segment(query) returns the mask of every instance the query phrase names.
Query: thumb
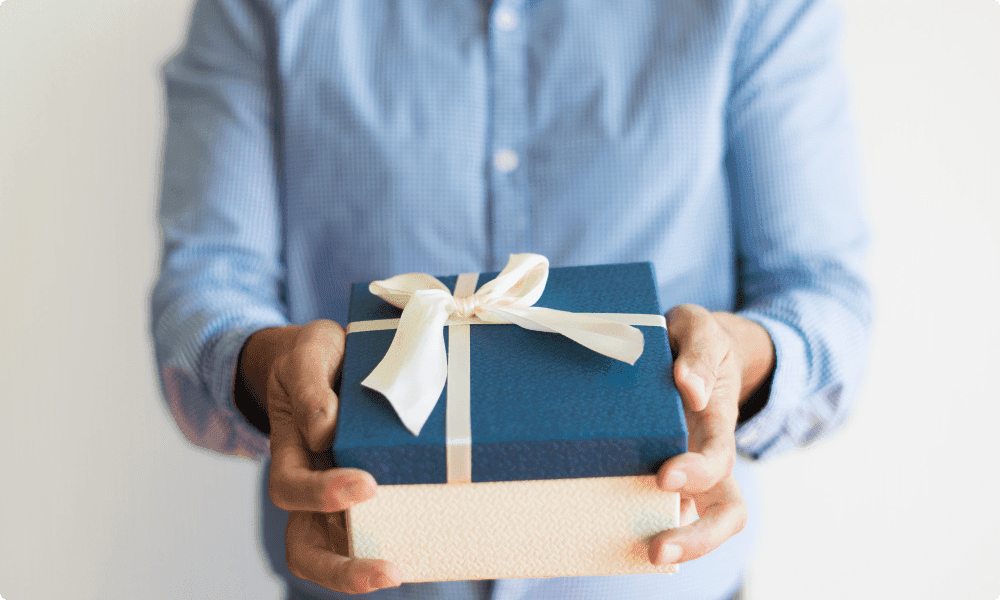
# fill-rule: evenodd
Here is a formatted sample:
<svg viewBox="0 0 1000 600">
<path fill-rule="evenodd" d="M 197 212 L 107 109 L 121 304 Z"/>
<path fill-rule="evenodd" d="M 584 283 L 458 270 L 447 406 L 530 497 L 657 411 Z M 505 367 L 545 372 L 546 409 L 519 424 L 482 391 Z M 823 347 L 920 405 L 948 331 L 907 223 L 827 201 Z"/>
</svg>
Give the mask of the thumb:
<svg viewBox="0 0 1000 600">
<path fill-rule="evenodd" d="M 324 451 L 331 441 L 336 421 L 338 404 L 337 397 L 332 390 L 321 385 L 317 385 L 301 391 L 293 401 L 296 407 L 295 414 L 295 422 L 297 427 L 310 450 L 317 452 Z"/>
<path fill-rule="evenodd" d="M 674 378 L 685 404 L 689 409 L 697 412 L 705 409 L 712 395 L 718 374 L 717 370 L 729 351 L 729 337 L 706 309 L 695 305 L 682 305 L 673 308 L 667 313 L 668 335 L 672 350 L 677 354 L 674 366 Z"/>
<path fill-rule="evenodd" d="M 299 431 L 311 451 L 320 452 L 328 446 L 332 437 L 337 416 L 338 400 L 333 390 L 334 377 L 342 363 L 344 343 L 344 330 L 332 321 L 318 320 L 304 326 L 297 337 L 296 347 L 283 373 L 293 408 L 294 420 Z"/>
</svg>

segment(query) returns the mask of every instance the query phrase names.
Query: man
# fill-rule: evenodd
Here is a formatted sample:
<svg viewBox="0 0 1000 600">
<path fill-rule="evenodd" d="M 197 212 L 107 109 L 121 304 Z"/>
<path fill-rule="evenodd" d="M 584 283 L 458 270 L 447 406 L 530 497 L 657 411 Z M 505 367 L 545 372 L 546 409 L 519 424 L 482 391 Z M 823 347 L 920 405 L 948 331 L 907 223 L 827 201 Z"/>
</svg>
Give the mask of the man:
<svg viewBox="0 0 1000 600">
<path fill-rule="evenodd" d="M 736 452 L 756 460 L 808 441 L 840 422 L 860 377 L 870 311 L 862 265 L 868 237 L 860 211 L 845 86 L 836 61 L 836 20 L 825 2 L 806 0 L 740 0 L 648 2 L 546 1 L 198 0 L 186 45 L 166 67 L 168 118 L 161 216 L 165 244 L 161 276 L 153 295 L 153 328 L 166 398 L 181 428 L 194 443 L 219 451 L 258 457 L 270 450 L 270 498 L 289 514 L 286 540 L 291 596 L 305 598 L 374 591 L 379 598 L 728 598 L 738 591 L 750 548 L 743 529 L 753 480 L 750 465 L 736 461 Z M 652 260 L 655 264 L 676 362 L 675 375 L 691 429 L 690 452 L 669 460 L 657 474 L 660 488 L 681 491 L 689 524 L 650 540 L 650 561 L 685 563 L 678 575 L 439 583 L 398 587 L 399 571 L 384 561 L 347 560 L 338 512 L 377 493 L 371 476 L 358 470 L 312 468 L 310 455 L 330 443 L 336 420 L 335 378 L 342 356 L 348 285 L 406 272 L 451 273 L 495 270 L 520 251 L 546 255 L 555 266 Z"/>
</svg>

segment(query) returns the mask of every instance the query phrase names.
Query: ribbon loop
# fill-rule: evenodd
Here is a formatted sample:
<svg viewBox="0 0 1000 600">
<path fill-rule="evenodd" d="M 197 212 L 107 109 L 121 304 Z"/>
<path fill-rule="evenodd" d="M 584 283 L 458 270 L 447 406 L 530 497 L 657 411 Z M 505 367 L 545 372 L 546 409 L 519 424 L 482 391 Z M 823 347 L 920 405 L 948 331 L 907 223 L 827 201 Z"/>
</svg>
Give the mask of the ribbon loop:
<svg viewBox="0 0 1000 600">
<path fill-rule="evenodd" d="M 418 435 L 441 395 L 448 377 L 448 363 L 443 340 L 443 327 L 451 320 L 476 318 L 472 323 L 513 324 L 531 330 L 558 333 L 592 350 L 615 359 L 632 364 L 642 355 L 644 344 L 643 334 L 634 327 L 598 317 L 533 306 L 542 295 L 548 276 L 548 259 L 538 254 L 512 254 L 506 266 L 496 278 L 480 287 L 474 294 L 454 297 L 445 285 L 432 276 L 421 273 L 410 273 L 371 283 L 368 290 L 403 310 L 397 330 L 386 356 L 361 384 L 381 393 L 388 399 L 404 424 L 414 435 Z"/>
</svg>

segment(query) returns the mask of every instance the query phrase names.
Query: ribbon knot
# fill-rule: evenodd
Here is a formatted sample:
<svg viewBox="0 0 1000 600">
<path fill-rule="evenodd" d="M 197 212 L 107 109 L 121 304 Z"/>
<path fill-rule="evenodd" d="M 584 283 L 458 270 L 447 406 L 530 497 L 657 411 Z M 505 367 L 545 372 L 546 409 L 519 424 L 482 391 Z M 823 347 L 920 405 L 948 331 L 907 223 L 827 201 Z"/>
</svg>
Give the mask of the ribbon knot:
<svg viewBox="0 0 1000 600">
<path fill-rule="evenodd" d="M 513 324 L 526 329 L 560 334 L 592 350 L 631 365 L 641 356 L 644 346 L 644 335 L 633 326 L 593 316 L 533 306 L 541 296 L 547 281 L 549 263 L 545 257 L 537 254 L 512 254 L 506 266 L 495 279 L 484 284 L 473 295 L 454 297 L 445 285 L 432 276 L 421 273 L 410 273 L 370 283 L 369 291 L 403 310 L 395 336 L 383 359 L 362 383 L 365 387 L 382 393 L 391 404 L 404 424 L 414 435 L 418 435 L 441 395 L 448 377 L 448 361 L 443 338 L 443 328 L 454 315 L 484 324 Z"/>
<path fill-rule="evenodd" d="M 475 316 L 480 307 L 481 303 L 478 296 L 474 294 L 473 295 L 462 297 L 455 297 L 454 299 L 456 306 L 456 313 L 463 318 L 471 318 Z"/>
</svg>

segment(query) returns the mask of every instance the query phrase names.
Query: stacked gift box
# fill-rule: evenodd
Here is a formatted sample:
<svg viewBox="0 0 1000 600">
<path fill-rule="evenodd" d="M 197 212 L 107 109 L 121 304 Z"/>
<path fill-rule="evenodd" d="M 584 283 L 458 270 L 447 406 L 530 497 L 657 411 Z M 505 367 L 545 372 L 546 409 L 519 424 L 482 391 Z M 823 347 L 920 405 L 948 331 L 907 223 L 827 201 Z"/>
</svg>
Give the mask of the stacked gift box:
<svg viewBox="0 0 1000 600">
<path fill-rule="evenodd" d="M 470 324 L 468 366 L 472 483 L 449 483 L 446 435 L 446 390 L 416 436 L 405 427 L 385 396 L 361 384 L 385 356 L 396 332 L 393 324 L 403 311 L 372 294 L 367 283 L 352 286 L 349 318 L 352 324 L 389 323 L 384 328 L 348 327 L 333 458 L 336 465 L 369 471 L 380 485 L 376 497 L 347 511 L 352 556 L 389 559 L 400 567 L 405 581 L 675 572 L 676 566 L 653 567 L 648 560 L 645 541 L 663 529 L 678 526 L 679 495 L 656 490 L 654 474 L 667 458 L 686 451 L 687 433 L 679 394 L 673 384 L 671 355 L 664 326 L 661 309 L 651 263 L 551 268 L 542 295 L 533 306 L 637 322 L 643 341 L 641 357 L 632 365 L 598 353 L 554 332 L 534 331 L 511 324 Z M 478 287 L 497 276 L 497 272 L 474 275 Z M 437 278 L 450 290 L 455 290 L 456 276 Z M 442 333 L 449 349 L 449 326 Z"/>
</svg>

